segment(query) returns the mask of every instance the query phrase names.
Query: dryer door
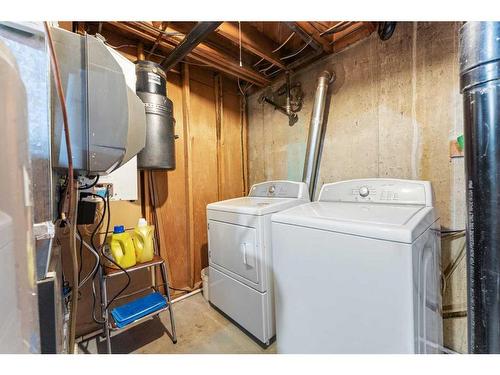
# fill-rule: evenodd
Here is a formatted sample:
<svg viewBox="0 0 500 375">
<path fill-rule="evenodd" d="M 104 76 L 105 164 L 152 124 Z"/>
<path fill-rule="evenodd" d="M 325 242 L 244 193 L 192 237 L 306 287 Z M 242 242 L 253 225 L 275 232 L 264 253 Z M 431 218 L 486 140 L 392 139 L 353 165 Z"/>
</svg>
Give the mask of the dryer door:
<svg viewBox="0 0 500 375">
<path fill-rule="evenodd" d="M 255 228 L 245 226 L 210 220 L 209 225 L 209 259 L 212 266 L 216 267 L 234 277 L 238 278 L 244 282 L 251 286 L 256 286 L 259 284 L 258 261 L 259 263 L 257 237 Z"/>
</svg>

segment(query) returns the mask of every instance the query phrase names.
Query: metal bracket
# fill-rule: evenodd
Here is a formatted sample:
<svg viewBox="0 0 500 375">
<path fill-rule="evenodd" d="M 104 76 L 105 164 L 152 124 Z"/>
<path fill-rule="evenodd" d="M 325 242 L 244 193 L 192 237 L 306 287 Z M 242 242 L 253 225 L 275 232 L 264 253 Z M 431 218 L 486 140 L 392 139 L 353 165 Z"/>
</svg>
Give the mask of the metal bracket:
<svg viewBox="0 0 500 375">
<path fill-rule="evenodd" d="M 267 103 L 273 106 L 275 110 L 278 110 L 289 118 L 289 126 L 293 126 L 298 120 L 297 112 L 301 110 L 303 103 L 303 93 L 300 82 L 298 82 L 292 85 L 290 81 L 289 73 L 287 76 L 286 83 L 281 86 L 274 92 L 268 94 L 264 93 L 259 97 L 259 103 Z M 279 104 L 275 99 L 275 97 L 280 97 L 285 95 L 285 105 Z"/>
</svg>

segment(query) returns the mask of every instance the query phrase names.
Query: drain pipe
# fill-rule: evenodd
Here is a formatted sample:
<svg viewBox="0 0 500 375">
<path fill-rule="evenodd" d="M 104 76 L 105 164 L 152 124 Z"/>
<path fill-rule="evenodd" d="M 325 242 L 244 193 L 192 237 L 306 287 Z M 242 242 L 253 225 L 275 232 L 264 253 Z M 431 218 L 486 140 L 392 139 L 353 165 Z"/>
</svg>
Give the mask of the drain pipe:
<svg viewBox="0 0 500 375">
<path fill-rule="evenodd" d="M 335 79 L 335 74 L 325 71 L 318 77 L 318 83 L 315 95 L 308 136 L 307 147 L 305 156 L 303 176 L 303 181 L 308 185 L 309 191 L 310 199 L 313 200 L 318 172 L 319 166 L 320 144 L 323 136 L 324 118 L 325 106 L 327 93 L 329 86 Z"/>
<path fill-rule="evenodd" d="M 468 328 L 469 353 L 500 353 L 500 209 L 500 103 L 500 22 L 466 22 L 460 30 L 460 87 L 463 95 L 467 209 L 468 213 L 467 234 Z"/>
</svg>

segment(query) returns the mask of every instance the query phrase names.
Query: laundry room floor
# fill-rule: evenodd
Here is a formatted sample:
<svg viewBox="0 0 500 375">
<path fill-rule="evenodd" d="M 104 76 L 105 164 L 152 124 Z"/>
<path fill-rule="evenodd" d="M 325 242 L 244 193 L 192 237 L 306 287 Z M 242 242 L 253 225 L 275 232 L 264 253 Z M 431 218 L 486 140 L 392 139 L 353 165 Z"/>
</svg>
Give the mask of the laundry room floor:
<svg viewBox="0 0 500 375">
<path fill-rule="evenodd" d="M 141 354 L 238 354 L 259 354 L 276 353 L 276 343 L 274 342 L 265 350 L 216 310 L 211 307 L 200 293 L 173 304 L 174 309 L 178 342 L 174 345 L 164 328 L 170 329 L 169 313 L 160 314 L 160 319 L 153 319 L 112 337 L 112 345 L 113 353 L 120 354 L 132 353 Z M 105 353 L 105 341 L 96 343 L 96 339 L 92 339 L 79 345 L 79 353 Z"/>
</svg>

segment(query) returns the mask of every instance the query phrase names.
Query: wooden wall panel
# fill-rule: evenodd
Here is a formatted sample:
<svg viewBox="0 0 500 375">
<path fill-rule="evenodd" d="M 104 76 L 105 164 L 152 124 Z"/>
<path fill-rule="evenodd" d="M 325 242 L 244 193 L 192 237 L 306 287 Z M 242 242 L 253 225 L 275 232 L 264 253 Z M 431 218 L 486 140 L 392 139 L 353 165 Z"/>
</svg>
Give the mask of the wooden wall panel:
<svg viewBox="0 0 500 375">
<path fill-rule="evenodd" d="M 160 255 L 167 259 L 170 273 L 170 281 L 173 287 L 182 288 L 189 284 L 190 277 L 189 273 L 188 240 L 186 229 L 188 213 L 186 203 L 187 198 L 185 187 L 186 173 L 184 131 L 181 78 L 177 75 L 169 75 L 167 85 L 168 97 L 174 102 L 175 133 L 180 137 L 175 141 L 176 169 L 172 171 L 153 171 L 153 176 L 158 199 L 157 215 L 160 232 Z"/>
<path fill-rule="evenodd" d="M 169 97 L 174 103 L 175 132 L 179 137 L 176 142 L 176 169 L 172 171 L 157 171 L 152 173 L 156 195 L 156 211 L 160 240 L 160 254 L 167 260 L 171 286 L 177 289 L 190 289 L 197 288 L 201 281 L 200 270 L 208 265 L 206 204 L 217 201 L 245 195 L 245 184 L 243 176 L 246 150 L 246 129 L 241 125 L 244 118 L 241 113 L 240 95 L 236 83 L 213 73 L 210 70 L 184 65 L 182 75 L 169 75 L 167 87 Z M 150 201 L 150 180 L 148 171 L 143 181 L 143 213 L 151 223 L 153 216 Z"/>
<path fill-rule="evenodd" d="M 200 278 L 201 269 L 208 264 L 207 228 L 206 215 L 206 204 L 217 201 L 217 172 L 216 121 L 214 88 L 205 82 L 212 82 L 209 73 L 204 74 L 200 70 L 197 76 L 192 75 L 190 81 L 191 101 L 190 106 L 191 110 L 189 117 L 190 123 L 192 168 L 193 200 L 194 223 L 193 227 L 194 233 L 194 249 L 195 253 L 194 272 L 195 281 Z M 201 75 L 200 80 L 195 79 Z"/>
</svg>

